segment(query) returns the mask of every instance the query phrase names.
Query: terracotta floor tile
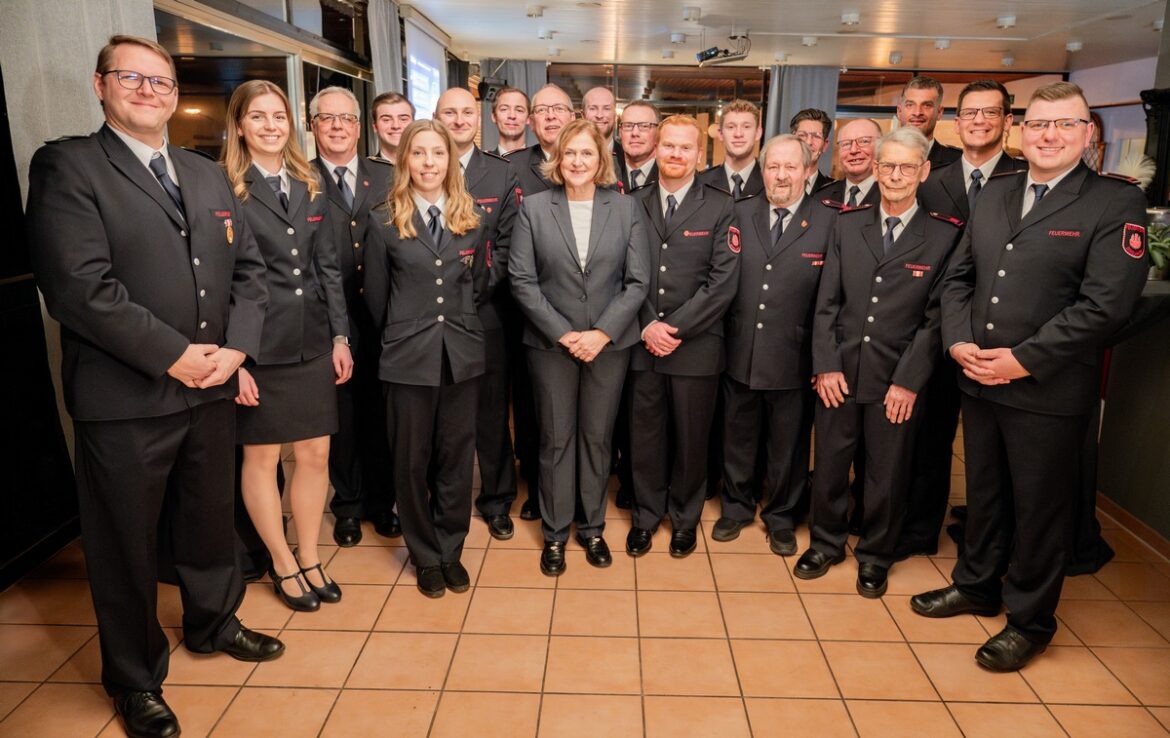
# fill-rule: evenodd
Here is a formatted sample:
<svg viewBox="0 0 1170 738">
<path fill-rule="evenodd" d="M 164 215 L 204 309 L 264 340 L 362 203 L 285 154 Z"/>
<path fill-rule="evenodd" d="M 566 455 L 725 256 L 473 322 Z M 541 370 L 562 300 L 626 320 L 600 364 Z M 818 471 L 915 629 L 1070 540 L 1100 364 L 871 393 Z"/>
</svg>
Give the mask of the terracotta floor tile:
<svg viewBox="0 0 1170 738">
<path fill-rule="evenodd" d="M 472 586 L 476 586 L 477 582 L 487 550 L 480 548 L 465 548 L 462 553 L 460 561 L 467 571 Z M 397 586 L 417 586 L 417 570 L 415 566 L 407 563 L 396 583 Z M 449 590 L 447 594 L 452 594 Z"/>
<path fill-rule="evenodd" d="M 37 579 L 27 578 L 16 583 L 0 594 L 0 623 L 17 624 L 96 625 L 96 617 L 93 611 L 88 582 L 84 580 L 62 579 Z"/>
<path fill-rule="evenodd" d="M 856 559 L 847 555 L 844 561 L 831 567 L 827 574 L 817 579 L 805 580 L 793 577 L 793 581 L 798 592 L 817 594 L 850 594 L 857 597 L 856 584 L 858 572 L 858 565 Z M 796 562 L 790 556 L 786 561 L 791 571 Z"/>
<path fill-rule="evenodd" d="M 814 641 L 733 640 L 731 644 L 735 665 L 745 696 L 762 697 L 810 698 L 839 698 L 840 695 L 819 644 Z"/>
<path fill-rule="evenodd" d="M 823 640 L 892 641 L 904 641 L 903 637 L 882 601 L 863 598 L 855 593 L 851 595 L 819 594 L 807 594 L 802 596 L 803 603 L 818 637 Z"/>
<path fill-rule="evenodd" d="M 639 625 L 642 637 L 709 637 L 724 638 L 726 634 L 717 596 L 714 592 L 644 592 L 638 591 Z"/>
<path fill-rule="evenodd" d="M 1062 601 L 1058 607 L 1057 613 L 1060 618 L 1087 646 L 1166 646 L 1170 644 L 1125 604 L 1117 601 Z"/>
<path fill-rule="evenodd" d="M 553 588 L 556 584 L 556 579 L 543 574 L 539 567 L 539 552 L 530 550 L 515 550 L 488 548 L 476 586 L 483 587 Z"/>
<path fill-rule="evenodd" d="M 608 695 L 572 695 L 546 694 L 543 698 L 540 717 L 540 738 L 624 738 L 640 738 L 643 734 L 643 723 L 641 698 L 636 696 Z"/>
<path fill-rule="evenodd" d="M 1160 633 L 1165 638 L 1170 640 L 1170 603 L 1160 602 L 1128 602 L 1129 606 L 1147 623 Z"/>
<path fill-rule="evenodd" d="M 952 736 L 958 738 L 962 735 L 942 702 L 913 702 L 848 700 L 846 704 L 861 738 L 948 738 Z"/>
<path fill-rule="evenodd" d="M 407 550 L 403 547 L 365 546 L 339 549 L 329 562 L 327 568 L 329 575 L 343 587 L 348 584 L 393 585 L 398 578 L 406 562 Z"/>
<path fill-rule="evenodd" d="M 1050 646 L 1044 654 L 1030 663 L 1020 674 L 1032 687 L 1045 703 L 1125 705 L 1136 704 L 1137 700 L 1109 671 L 1089 649 L 1084 647 Z"/>
<path fill-rule="evenodd" d="M 100 683 L 102 667 L 100 643 L 99 639 L 95 636 L 88 641 L 50 676 L 47 681 L 56 682 L 89 683 Z M 163 632 L 173 632 L 168 629 Z"/>
<path fill-rule="evenodd" d="M 0 724 L 0 734 L 8 738 L 45 738 L 49 736 L 95 736 L 114 716 L 113 704 L 99 684 L 43 684 L 8 715 Z"/>
<path fill-rule="evenodd" d="M 635 590 L 635 560 L 624 552 L 624 538 L 611 548 L 613 563 L 607 568 L 598 568 L 588 564 L 583 550 L 566 550 L 566 570 L 557 579 L 557 590 L 576 589 L 610 589 Z"/>
<path fill-rule="evenodd" d="M 1121 599 L 1136 601 L 1170 601 L 1170 578 L 1166 577 L 1151 564 L 1113 561 L 1093 575 Z"/>
<path fill-rule="evenodd" d="M 238 689 L 234 687 L 176 686 L 167 686 L 165 690 L 166 701 L 178 717 L 183 736 L 207 736 L 237 694 Z M 126 734 L 120 720 L 114 719 L 109 722 L 97 738 L 125 738 Z"/>
<path fill-rule="evenodd" d="M 705 542 L 712 553 L 730 554 L 735 553 L 765 554 L 779 558 L 770 551 L 767 539 L 767 530 L 758 519 L 751 524 L 743 528 L 737 538 L 731 541 L 717 541 L 711 538 L 712 530 L 715 521 L 704 521 L 701 526 L 702 530 L 700 541 Z M 798 536 L 798 546 L 801 540 Z M 665 545 L 662 550 L 666 550 Z"/>
<path fill-rule="evenodd" d="M 457 640 L 457 635 L 414 633 L 372 633 L 366 643 L 346 683 L 346 688 L 438 690 L 442 687 Z"/>
<path fill-rule="evenodd" d="M 1039 701 L 1035 693 L 1018 673 L 996 674 L 983 669 L 975 663 L 973 650 L 968 645 L 938 644 L 914 644 L 912 648 L 933 684 L 945 701 L 1026 703 Z"/>
<path fill-rule="evenodd" d="M 795 588 L 785 559 L 774 555 L 709 553 L 717 588 L 721 591 L 773 592 L 794 592 Z"/>
<path fill-rule="evenodd" d="M 445 688 L 449 690 L 478 691 L 500 690 L 518 692 L 540 692 L 545 667 L 548 636 L 486 635 L 463 635 L 460 639 L 451 667 Z"/>
<path fill-rule="evenodd" d="M 680 559 L 673 558 L 667 553 L 652 552 L 635 560 L 637 579 L 637 586 L 640 591 L 659 590 L 682 591 L 713 591 L 715 587 L 710 564 L 706 556 L 696 554 Z"/>
<path fill-rule="evenodd" d="M 548 660 L 544 684 L 544 692 L 608 694 L 641 694 L 640 660 L 638 639 L 632 638 L 586 637 L 553 637 L 549 641 Z"/>
<path fill-rule="evenodd" d="M 343 686 L 369 634 L 365 632 L 341 631 L 298 631 L 286 630 L 280 635 L 286 646 L 285 652 L 279 659 L 259 664 L 247 682 L 248 686 L 277 686 L 331 688 Z"/>
<path fill-rule="evenodd" d="M 970 703 L 949 703 L 948 706 L 955 720 L 967 738 L 1001 738 L 1005 736 L 1027 736 L 1031 738 L 1062 738 L 1065 734 L 1058 723 L 1043 705 Z"/>
<path fill-rule="evenodd" d="M 935 565 L 928 556 L 915 556 L 894 564 L 889 571 L 888 584 L 888 593 L 894 595 L 913 595 L 923 592 L 944 587 L 949 584 L 949 579 Z M 946 572 L 949 576 L 949 567 Z"/>
<path fill-rule="evenodd" d="M 28 578 L 75 579 L 87 579 L 87 574 L 83 550 L 79 540 L 76 540 L 28 574 Z"/>
<path fill-rule="evenodd" d="M 1117 600 L 1116 595 L 1092 575 L 1079 575 L 1081 576 L 1066 577 L 1062 586 L 1061 599 L 1066 600 L 1088 599 L 1093 600 Z"/>
<path fill-rule="evenodd" d="M 0 682 L 0 722 L 29 695 L 41 685 L 36 682 Z"/>
<path fill-rule="evenodd" d="M 400 585 L 393 588 L 374 627 L 375 631 L 440 632 L 459 633 L 472 598 L 472 591 L 460 594 L 447 591 L 441 598 L 431 598 L 422 594 L 415 585 Z"/>
<path fill-rule="evenodd" d="M 607 636 L 638 636 L 637 600 L 635 592 L 614 590 L 569 590 L 557 589 L 552 622 L 552 634 L 557 635 Z"/>
<path fill-rule="evenodd" d="M 1050 645 L 1059 646 L 1082 646 L 1086 645 L 1069 626 L 1058 616 L 1057 621 L 1057 630 Z M 989 637 L 997 634 L 1003 630 L 1007 624 L 1006 611 L 998 615 L 990 617 L 974 616 L 975 618 L 985 630 Z M 1102 602 L 1090 602 L 1090 604 L 1110 604 Z"/>
<path fill-rule="evenodd" d="M 502 540 L 492 539 L 489 533 L 489 542 L 487 547 L 491 549 L 516 549 L 539 550 L 543 548 L 544 541 L 541 520 L 525 521 L 517 516 L 513 517 L 514 533 L 512 538 L 508 540 Z"/>
<path fill-rule="evenodd" d="M 1103 736 L 1119 736 L 1149 738 L 1155 736 L 1166 736 L 1167 732 L 1149 712 L 1139 707 L 1053 705 L 1050 709 L 1067 732 L 1070 738 L 1099 738 Z"/>
<path fill-rule="evenodd" d="M 886 594 L 882 599 L 907 641 L 914 643 L 924 642 L 982 644 L 987 640 L 988 635 L 975 617 L 968 615 L 945 618 L 927 618 L 914 613 L 909 604 L 910 597 Z"/>
<path fill-rule="evenodd" d="M 478 738 L 533 738 L 536 734 L 541 695 L 533 694 L 476 693 L 446 691 L 441 697 L 429 738 L 467 738 L 472 735 Z"/>
<path fill-rule="evenodd" d="M 732 638 L 814 639 L 814 634 L 799 596 L 793 593 L 743 593 L 721 592 L 719 596 L 728 634 Z"/>
<path fill-rule="evenodd" d="M 333 708 L 321 734 L 321 738 L 348 738 L 383 735 L 391 725 L 394 738 L 426 738 L 440 693 L 433 691 L 400 691 L 347 689 L 342 691 Z"/>
<path fill-rule="evenodd" d="M 1170 706 L 1170 649 L 1144 648 L 1118 648 L 1094 647 L 1093 651 L 1105 664 L 1114 675 L 1145 705 Z"/>
<path fill-rule="evenodd" d="M 271 583 L 267 579 L 248 584 L 243 602 L 236 615 L 251 628 L 263 631 L 276 631 L 282 629 L 295 613 L 278 598 Z M 175 602 L 175 609 L 181 614 L 181 605 Z"/>
<path fill-rule="evenodd" d="M 483 518 L 477 515 L 473 515 L 470 524 L 468 533 L 464 541 L 464 550 L 475 548 L 487 548 L 494 539 L 490 535 L 486 522 Z M 521 522 L 517 516 L 514 522 Z"/>
<path fill-rule="evenodd" d="M 548 635 L 550 627 L 554 595 L 553 590 L 477 587 L 474 592 L 463 630 L 464 633 L 484 633 Z"/>
<path fill-rule="evenodd" d="M 722 738 L 746 738 L 752 734 L 747 721 L 743 700 L 736 698 L 699 697 L 667 697 L 647 696 L 644 701 L 646 729 L 646 738 L 679 738 L 683 736 L 708 736 Z"/>
<path fill-rule="evenodd" d="M 251 738 L 310 738 L 318 735 L 338 694 L 337 690 L 316 689 L 262 688 L 243 688 L 225 713 L 211 735 L 220 738 L 247 736 Z M 280 720 L 274 720 L 274 716 L 280 716 Z"/>
<path fill-rule="evenodd" d="M 0 662 L 5 680 L 20 681 L 43 681 L 73 656 L 91 639 L 96 640 L 96 628 L 87 626 L 10 625 L 0 624 Z"/>
<path fill-rule="evenodd" d="M 1130 532 L 1116 528 L 1102 528 L 1102 536 L 1114 550 L 1115 554 L 1114 561 L 1123 562 L 1155 562 L 1164 560 L 1157 551 L 1148 546 Z"/>
<path fill-rule="evenodd" d="M 343 586 L 342 599 L 337 603 L 323 603 L 319 611 L 314 613 L 296 612 L 286 627 L 291 630 L 342 630 L 367 632 L 372 629 L 392 589 L 389 585 L 357 585 L 351 584 Z"/>
<path fill-rule="evenodd" d="M 652 639 L 642 638 L 641 643 L 644 694 L 673 695 L 736 696 L 740 694 L 728 641 L 712 639 Z"/>
<path fill-rule="evenodd" d="M 717 497 L 709 500 L 705 500 L 703 510 L 700 517 L 702 521 L 709 521 L 713 522 L 718 520 L 721 515 L 721 507 L 719 498 Z"/>
<path fill-rule="evenodd" d="M 208 686 L 221 685 L 243 685 L 258 664 L 239 661 L 224 654 L 213 653 L 209 654 L 194 653 L 181 646 L 171 653 L 166 684 L 204 685 Z"/>
<path fill-rule="evenodd" d="M 822 642 L 826 657 L 844 697 L 854 699 L 919 700 L 937 700 L 938 696 L 908 645 L 900 643 Z"/>
<path fill-rule="evenodd" d="M 1163 727 L 1170 731 L 1170 707 L 1150 707 L 1149 710 L 1154 716 L 1161 723 Z"/>
<path fill-rule="evenodd" d="M 844 703 L 839 699 L 769 699 L 749 698 L 745 700 L 754 738 L 789 738 L 793 736 L 815 736 L 819 738 L 855 738 L 856 733 Z"/>
</svg>

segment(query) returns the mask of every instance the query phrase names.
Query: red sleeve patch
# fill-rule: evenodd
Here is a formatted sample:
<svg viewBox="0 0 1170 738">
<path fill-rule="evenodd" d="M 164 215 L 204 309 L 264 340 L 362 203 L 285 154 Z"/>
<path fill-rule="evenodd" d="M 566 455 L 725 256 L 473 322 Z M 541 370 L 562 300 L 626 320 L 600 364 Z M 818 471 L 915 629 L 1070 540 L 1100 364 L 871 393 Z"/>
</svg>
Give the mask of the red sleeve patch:
<svg viewBox="0 0 1170 738">
<path fill-rule="evenodd" d="M 492 266 L 492 242 L 488 239 L 485 244 L 485 263 L 489 270 Z"/>
<path fill-rule="evenodd" d="M 1146 249 L 1146 227 L 1137 224 L 1126 223 L 1123 230 L 1123 235 L 1122 248 L 1127 255 L 1135 259 L 1140 259 L 1145 255 Z"/>
<path fill-rule="evenodd" d="M 731 226 L 728 232 L 727 243 L 729 250 L 736 254 L 741 253 L 741 235 L 739 230 L 737 227 Z"/>
</svg>

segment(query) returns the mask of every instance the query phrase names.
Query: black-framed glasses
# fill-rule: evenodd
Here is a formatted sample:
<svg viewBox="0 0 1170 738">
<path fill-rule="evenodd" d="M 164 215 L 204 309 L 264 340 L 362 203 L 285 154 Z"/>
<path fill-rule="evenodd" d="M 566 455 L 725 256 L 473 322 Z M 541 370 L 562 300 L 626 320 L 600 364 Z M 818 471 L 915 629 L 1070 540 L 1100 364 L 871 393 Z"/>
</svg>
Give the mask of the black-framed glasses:
<svg viewBox="0 0 1170 738">
<path fill-rule="evenodd" d="M 1036 119 L 1023 121 L 1021 125 L 1026 129 L 1033 132 L 1045 132 L 1050 126 L 1054 125 L 1058 131 L 1065 132 L 1073 131 L 1083 124 L 1087 125 L 1092 121 L 1076 118 L 1064 118 L 1060 119 L 1050 120 Z"/>
<path fill-rule="evenodd" d="M 998 106 L 990 106 L 992 107 L 974 108 L 961 108 L 956 113 L 957 118 L 963 120 L 972 120 L 981 112 L 983 117 L 988 120 L 996 120 L 1002 117 L 1004 114 L 1003 108 Z"/>
<path fill-rule="evenodd" d="M 551 113 L 557 115 L 568 115 L 574 112 L 571 107 L 561 104 L 553 105 L 540 105 L 533 107 L 531 111 L 533 115 L 539 117 Z"/>
<path fill-rule="evenodd" d="M 878 173 L 884 176 L 889 176 L 893 174 L 896 168 L 905 177 L 914 177 L 922 167 L 922 163 L 915 164 L 913 163 L 904 163 L 898 164 L 890 162 L 879 162 L 877 166 Z"/>
<path fill-rule="evenodd" d="M 315 116 L 315 120 L 330 126 L 336 121 L 350 125 L 356 124 L 360 119 L 357 115 L 346 113 L 335 114 L 325 113 L 319 113 Z"/>
<path fill-rule="evenodd" d="M 164 95 L 172 93 L 177 87 L 177 81 L 173 78 L 162 76 L 148 76 L 136 71 L 116 69 L 106 71 L 101 75 L 113 74 L 119 85 L 126 89 L 133 90 L 140 89 L 144 81 L 148 81 L 155 94 Z"/>
<path fill-rule="evenodd" d="M 656 122 L 622 122 L 619 127 L 622 131 L 629 132 L 636 130 L 646 132 L 655 129 L 660 125 Z"/>
<path fill-rule="evenodd" d="M 855 144 L 859 149 L 860 148 L 864 149 L 872 145 L 877 137 L 869 136 L 850 139 L 838 140 L 837 143 L 838 148 L 842 150 L 851 150 Z"/>
</svg>

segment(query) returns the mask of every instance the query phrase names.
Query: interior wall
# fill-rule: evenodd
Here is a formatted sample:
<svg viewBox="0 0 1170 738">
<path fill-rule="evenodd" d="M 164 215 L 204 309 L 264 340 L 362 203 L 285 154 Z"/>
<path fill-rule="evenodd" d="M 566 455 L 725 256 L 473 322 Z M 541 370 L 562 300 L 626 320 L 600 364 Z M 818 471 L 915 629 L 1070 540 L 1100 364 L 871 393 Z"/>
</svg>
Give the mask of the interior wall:
<svg viewBox="0 0 1170 738">
<path fill-rule="evenodd" d="M 1074 71 L 1069 80 L 1081 86 L 1091 107 L 1101 116 L 1106 146 L 1103 170 L 1118 171 L 1125 153 L 1132 151 L 1142 154 L 1147 131 L 1145 113 L 1139 102 L 1141 91 L 1155 87 L 1157 57 L 1148 58 Z M 1132 103 L 1120 105 L 1116 103 Z"/>
</svg>

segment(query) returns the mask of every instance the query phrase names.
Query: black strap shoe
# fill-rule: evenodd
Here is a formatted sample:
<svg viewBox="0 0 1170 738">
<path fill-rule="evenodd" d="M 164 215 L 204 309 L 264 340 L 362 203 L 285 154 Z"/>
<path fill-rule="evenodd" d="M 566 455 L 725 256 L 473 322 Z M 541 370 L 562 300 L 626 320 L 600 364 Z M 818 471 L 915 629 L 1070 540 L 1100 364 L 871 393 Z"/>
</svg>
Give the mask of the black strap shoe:
<svg viewBox="0 0 1170 738">
<path fill-rule="evenodd" d="M 284 651 L 284 645 L 279 639 L 247 628 L 241 625 L 232 643 L 228 646 L 220 649 L 224 653 L 238 660 L 248 662 L 261 662 L 273 660 L 281 655 Z"/>
<path fill-rule="evenodd" d="M 269 570 L 269 575 L 273 583 L 275 593 L 287 606 L 296 611 L 310 612 L 316 611 L 320 608 L 321 600 L 308 586 L 300 569 L 286 576 L 279 576 L 273 568 Z M 300 594 L 296 595 L 289 594 L 283 587 L 283 582 L 293 580 L 300 590 Z"/>
<path fill-rule="evenodd" d="M 586 558 L 589 564 L 595 567 L 602 568 L 609 567 L 612 563 L 612 557 L 608 546 L 603 537 L 599 536 L 588 537 L 588 538 L 577 535 L 578 542 L 585 550 Z"/>
<path fill-rule="evenodd" d="M 641 556 L 651 550 L 653 532 L 650 530 L 636 527 L 632 527 L 627 536 L 626 543 L 626 550 L 629 555 L 636 558 Z"/>
<path fill-rule="evenodd" d="M 941 618 L 964 614 L 972 614 L 990 617 L 998 615 L 1001 607 L 998 603 L 994 604 L 973 600 L 964 595 L 954 584 L 947 587 L 930 591 L 913 596 L 910 601 L 910 605 L 913 611 L 926 617 Z"/>
<path fill-rule="evenodd" d="M 888 582 L 888 568 L 876 564 L 860 562 L 856 588 L 858 594 L 865 598 L 874 599 L 879 598 L 886 593 Z"/>
<path fill-rule="evenodd" d="M 793 574 L 798 578 L 809 580 L 819 578 L 825 575 L 833 565 L 840 563 L 845 559 L 844 553 L 831 557 L 813 548 L 809 548 L 799 558 L 793 570 Z"/>
<path fill-rule="evenodd" d="M 720 517 L 713 526 L 711 533 L 711 538 L 716 541 L 721 542 L 728 542 L 737 539 L 742 529 L 751 522 L 737 520 L 727 517 Z"/>
<path fill-rule="evenodd" d="M 443 563 L 440 568 L 446 588 L 453 592 L 460 593 L 468 591 L 470 587 L 470 580 L 468 572 L 460 562 L 453 562 L 451 563 Z"/>
<path fill-rule="evenodd" d="M 1047 650 L 1047 644 L 1031 641 L 1018 631 L 1009 626 L 990 638 L 977 652 L 975 658 L 977 664 L 985 669 L 996 672 L 1009 672 L 1019 670 L 1035 657 Z"/>
<path fill-rule="evenodd" d="M 396 538 L 402 536 L 402 529 L 400 520 L 397 514 L 391 511 L 378 516 L 374 521 L 374 529 L 380 536 L 391 538 Z"/>
<path fill-rule="evenodd" d="M 514 525 L 509 515 L 505 514 L 491 515 L 485 516 L 490 535 L 497 540 L 508 540 L 514 537 Z"/>
<path fill-rule="evenodd" d="M 697 544 L 697 538 L 696 529 L 690 528 L 688 529 L 679 529 L 672 532 L 669 548 L 669 552 L 672 557 L 679 558 L 685 557 L 692 553 L 696 548 Z"/>
<path fill-rule="evenodd" d="M 530 521 L 539 520 L 541 516 L 538 500 L 534 497 L 530 495 L 521 506 L 520 517 L 523 520 Z"/>
<path fill-rule="evenodd" d="M 172 738 L 180 735 L 180 727 L 176 716 L 163 699 L 160 692 L 129 692 L 117 696 L 114 700 L 115 710 L 121 718 L 126 732 L 132 738 Z"/>
<path fill-rule="evenodd" d="M 548 576 L 558 576 L 563 573 L 566 567 L 565 558 L 565 542 L 546 541 L 540 559 L 540 568 L 543 573 Z"/>
<path fill-rule="evenodd" d="M 329 578 L 325 573 L 320 563 L 307 567 L 302 567 L 300 570 L 310 588 L 320 601 L 326 603 L 339 603 L 343 594 L 338 584 Z M 320 587 L 314 584 L 309 574 L 314 571 L 324 584 Z"/>
<path fill-rule="evenodd" d="M 362 531 L 359 517 L 341 517 L 336 520 L 333 530 L 333 538 L 338 546 L 347 548 L 357 545 L 362 539 Z"/>
</svg>

